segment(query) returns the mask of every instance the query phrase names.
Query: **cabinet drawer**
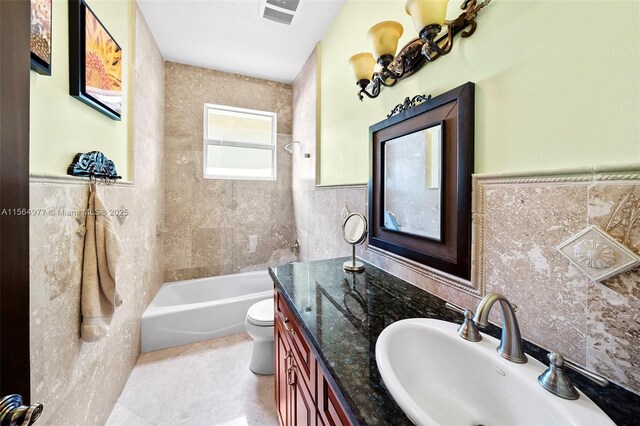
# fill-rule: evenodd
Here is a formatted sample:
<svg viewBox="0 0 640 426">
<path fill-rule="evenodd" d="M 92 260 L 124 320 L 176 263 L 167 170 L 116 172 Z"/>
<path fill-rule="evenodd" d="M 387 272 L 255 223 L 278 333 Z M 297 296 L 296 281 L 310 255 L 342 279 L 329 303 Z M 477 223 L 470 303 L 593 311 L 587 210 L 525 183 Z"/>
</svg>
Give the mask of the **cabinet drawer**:
<svg viewBox="0 0 640 426">
<path fill-rule="evenodd" d="M 279 291 L 276 289 L 274 292 L 275 314 L 281 318 L 284 322 L 285 316 L 285 312 L 286 306 L 282 296 L 281 296 Z"/>
<path fill-rule="evenodd" d="M 311 350 L 303 335 L 301 330 L 297 323 L 295 318 L 291 313 L 283 298 L 277 290 L 275 302 L 276 306 L 276 321 L 279 318 L 282 322 L 282 326 L 288 336 L 292 351 L 296 359 L 301 374 L 310 388 L 312 388 L 312 372 L 315 376 L 315 359 L 312 354 Z"/>
</svg>

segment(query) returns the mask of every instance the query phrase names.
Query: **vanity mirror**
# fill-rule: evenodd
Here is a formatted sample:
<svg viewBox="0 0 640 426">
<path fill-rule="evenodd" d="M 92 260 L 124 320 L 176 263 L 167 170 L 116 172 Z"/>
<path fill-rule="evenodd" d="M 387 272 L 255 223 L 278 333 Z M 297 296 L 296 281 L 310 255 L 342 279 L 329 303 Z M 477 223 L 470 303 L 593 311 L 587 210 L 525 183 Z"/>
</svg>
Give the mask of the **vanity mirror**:
<svg viewBox="0 0 640 426">
<path fill-rule="evenodd" d="M 369 217 L 371 224 L 369 235 L 369 246 L 387 251 L 467 280 L 471 272 L 471 175 L 473 171 L 474 107 L 474 83 L 467 83 L 459 87 L 434 98 L 427 98 L 422 102 L 370 127 L 370 143 Z"/>
<path fill-rule="evenodd" d="M 361 213 L 352 213 L 343 221 L 343 237 L 347 243 L 352 244 L 352 260 L 344 262 L 343 266 L 346 271 L 355 272 L 362 272 L 365 268 L 363 263 L 356 260 L 355 252 L 356 246 L 362 244 L 366 239 L 368 227 L 366 218 Z"/>
<path fill-rule="evenodd" d="M 442 224 L 441 215 L 442 208 L 441 173 L 441 158 L 443 123 L 439 122 L 430 127 L 386 141 L 384 145 L 384 168 L 383 225 L 384 229 L 427 238 L 440 241 Z"/>
</svg>

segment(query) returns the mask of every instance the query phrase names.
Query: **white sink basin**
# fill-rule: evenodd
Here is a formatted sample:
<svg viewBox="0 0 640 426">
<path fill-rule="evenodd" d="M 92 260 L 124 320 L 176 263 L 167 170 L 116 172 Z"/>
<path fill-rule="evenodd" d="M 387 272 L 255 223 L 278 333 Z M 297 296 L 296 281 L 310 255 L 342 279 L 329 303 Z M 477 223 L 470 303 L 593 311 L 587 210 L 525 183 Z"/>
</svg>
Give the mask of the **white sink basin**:
<svg viewBox="0 0 640 426">
<path fill-rule="evenodd" d="M 412 421 L 419 425 L 510 425 L 615 425 L 582 391 L 578 400 L 566 400 L 553 395 L 542 388 L 536 380 L 547 367 L 530 356 L 527 364 L 516 364 L 501 357 L 496 351 L 499 340 L 484 334 L 481 342 L 469 342 L 456 335 L 457 324 L 431 319 L 409 319 L 396 322 L 383 330 L 378 339 L 376 347 L 376 361 L 385 384 L 398 404 Z"/>
</svg>

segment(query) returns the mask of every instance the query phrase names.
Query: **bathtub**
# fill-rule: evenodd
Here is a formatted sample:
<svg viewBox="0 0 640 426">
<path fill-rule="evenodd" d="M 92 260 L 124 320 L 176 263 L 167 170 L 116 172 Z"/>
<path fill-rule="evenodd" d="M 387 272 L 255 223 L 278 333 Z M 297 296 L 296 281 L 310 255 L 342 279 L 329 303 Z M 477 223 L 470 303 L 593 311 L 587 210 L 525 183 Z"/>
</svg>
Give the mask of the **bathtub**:
<svg viewBox="0 0 640 426">
<path fill-rule="evenodd" d="M 141 351 L 147 352 L 181 345 L 241 332 L 245 330 L 244 321 L 249 307 L 256 302 L 273 297 L 273 283 L 267 270 L 230 275 L 174 282 L 164 284 L 142 316 L 141 325 Z"/>
</svg>

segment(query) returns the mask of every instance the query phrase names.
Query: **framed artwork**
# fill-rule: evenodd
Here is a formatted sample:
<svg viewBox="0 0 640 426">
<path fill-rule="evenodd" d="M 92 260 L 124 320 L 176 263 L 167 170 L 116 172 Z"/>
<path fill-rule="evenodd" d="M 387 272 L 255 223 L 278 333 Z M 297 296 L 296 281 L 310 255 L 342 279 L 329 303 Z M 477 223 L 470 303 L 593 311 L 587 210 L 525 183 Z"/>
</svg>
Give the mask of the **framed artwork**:
<svg viewBox="0 0 640 426">
<path fill-rule="evenodd" d="M 42 75 L 51 75 L 52 43 L 52 0 L 31 0 L 30 5 L 30 26 L 31 30 L 30 43 L 30 47 L 31 69 Z"/>
<path fill-rule="evenodd" d="M 123 103 L 122 80 L 122 49 L 96 15 L 83 0 L 69 0 L 69 50 L 70 64 L 70 95 L 115 120 L 121 120 Z"/>
</svg>

